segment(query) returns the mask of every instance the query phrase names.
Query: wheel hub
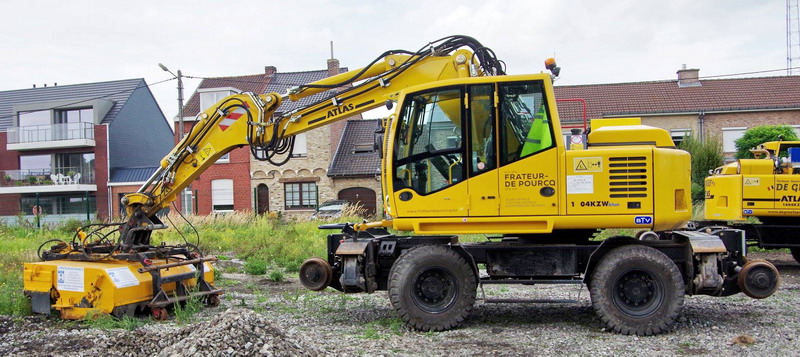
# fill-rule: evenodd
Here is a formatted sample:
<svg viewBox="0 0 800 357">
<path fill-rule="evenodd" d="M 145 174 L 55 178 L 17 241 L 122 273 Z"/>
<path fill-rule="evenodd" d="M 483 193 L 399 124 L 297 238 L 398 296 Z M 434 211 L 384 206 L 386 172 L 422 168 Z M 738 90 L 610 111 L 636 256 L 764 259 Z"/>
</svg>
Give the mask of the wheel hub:
<svg viewBox="0 0 800 357">
<path fill-rule="evenodd" d="M 441 269 L 436 268 L 432 268 L 424 271 L 419 274 L 414 281 L 413 298 L 419 307 L 429 312 L 437 312 L 446 310 L 449 305 L 455 300 L 454 278 L 447 272 Z"/>
<path fill-rule="evenodd" d="M 613 300 L 615 305 L 624 313 L 630 316 L 641 318 L 649 315 L 656 311 L 659 307 L 663 298 L 659 292 L 660 285 L 651 272 L 638 269 L 634 269 L 621 274 L 617 279 L 614 286 L 614 292 Z"/>
<path fill-rule="evenodd" d="M 625 275 L 618 287 L 619 295 L 626 304 L 637 306 L 647 303 L 653 295 L 654 291 L 652 280 L 646 274 L 638 273 L 631 273 Z"/>
</svg>

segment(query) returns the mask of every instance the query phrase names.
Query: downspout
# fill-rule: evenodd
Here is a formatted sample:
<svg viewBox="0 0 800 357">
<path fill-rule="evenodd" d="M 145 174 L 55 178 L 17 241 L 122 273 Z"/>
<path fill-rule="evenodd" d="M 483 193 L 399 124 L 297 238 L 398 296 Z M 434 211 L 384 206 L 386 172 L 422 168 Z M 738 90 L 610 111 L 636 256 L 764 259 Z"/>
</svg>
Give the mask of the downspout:
<svg viewBox="0 0 800 357">
<path fill-rule="evenodd" d="M 705 112 L 704 111 L 700 111 L 698 117 L 698 128 L 699 132 L 698 137 L 699 141 L 703 142 L 705 140 L 704 129 Z"/>
<path fill-rule="evenodd" d="M 106 132 L 106 148 L 107 154 L 106 158 L 107 164 L 107 174 L 106 178 L 107 194 L 107 199 L 108 203 L 107 204 L 108 213 L 107 217 L 110 222 L 113 217 L 113 206 L 112 202 L 113 196 L 111 191 L 111 187 L 109 186 L 110 180 L 110 148 L 110 137 L 109 124 L 105 124 Z"/>
</svg>

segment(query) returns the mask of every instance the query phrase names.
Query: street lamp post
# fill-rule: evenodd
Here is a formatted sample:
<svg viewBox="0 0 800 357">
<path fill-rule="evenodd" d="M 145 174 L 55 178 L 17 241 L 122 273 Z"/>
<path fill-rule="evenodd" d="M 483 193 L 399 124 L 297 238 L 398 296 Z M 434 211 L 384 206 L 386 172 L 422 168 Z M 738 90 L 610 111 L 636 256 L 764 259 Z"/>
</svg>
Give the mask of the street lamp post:
<svg viewBox="0 0 800 357">
<path fill-rule="evenodd" d="M 163 70 L 171 74 L 178 79 L 178 102 L 179 106 L 178 115 L 178 123 L 179 121 L 178 130 L 178 140 L 181 141 L 184 135 L 183 114 L 183 100 L 184 102 L 183 91 L 182 74 L 181 70 L 177 70 L 177 75 L 172 72 L 163 64 L 159 63 L 159 67 Z"/>
</svg>

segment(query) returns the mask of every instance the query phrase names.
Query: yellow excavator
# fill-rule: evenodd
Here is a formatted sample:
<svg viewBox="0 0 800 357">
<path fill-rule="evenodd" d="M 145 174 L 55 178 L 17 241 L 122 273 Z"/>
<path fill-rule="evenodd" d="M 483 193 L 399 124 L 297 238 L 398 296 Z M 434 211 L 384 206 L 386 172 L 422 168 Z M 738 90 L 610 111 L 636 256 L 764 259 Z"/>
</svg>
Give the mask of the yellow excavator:
<svg viewBox="0 0 800 357">
<path fill-rule="evenodd" d="M 800 210 L 800 141 L 781 141 L 765 142 L 749 151 L 754 154 L 755 159 L 741 159 L 715 169 L 705 181 L 705 218 L 709 221 L 697 222 L 700 227 L 728 226 L 744 230 L 748 241 L 752 245 L 768 249 L 789 248 L 796 262 L 800 263 L 800 242 L 798 238 Z M 751 217 L 759 219 L 760 223 L 753 223 Z"/>
<path fill-rule="evenodd" d="M 330 287 L 348 293 L 386 291 L 395 310 L 410 327 L 425 331 L 451 329 L 466 319 L 475 302 L 478 288 L 491 284 L 588 284 L 594 309 L 609 329 L 626 334 L 652 335 L 666 331 L 675 323 L 686 294 L 725 296 L 742 292 L 756 298 L 766 298 L 776 291 L 780 277 L 774 266 L 762 261 L 747 261 L 742 230 L 720 228 L 707 232 L 683 230 L 691 214 L 689 153 L 677 150 L 666 130 L 642 125 L 639 118 L 592 120 L 591 131 L 572 141 L 588 143 L 569 151 L 564 144 L 552 83 L 560 70 L 551 58 L 545 64 L 549 72 L 506 76 L 504 65 L 494 52 L 468 36 L 451 36 L 430 43 L 415 51 L 389 50 L 364 67 L 278 93 L 231 95 L 199 114 L 195 127 L 161 162 L 160 168 L 138 192 L 122 198 L 129 220 L 117 226 L 120 238 L 114 240 L 91 233 L 69 242 L 59 242 L 41 255 L 45 262 L 25 264 L 25 290 L 33 299 L 34 312 L 61 311 L 63 317 L 79 317 L 90 309 L 156 312 L 193 294 L 203 294 L 216 304 L 220 291 L 212 286 L 207 260 L 189 245 L 154 246 L 150 240 L 152 230 L 166 228 L 155 213 L 167 207 L 188 184 L 220 157 L 234 148 L 248 144 L 255 158 L 279 165 L 289 159 L 295 135 L 383 105 L 396 108 L 375 134 L 382 161 L 382 201 L 387 216 L 382 221 L 321 226 L 342 231 L 327 236 L 327 258 L 310 258 L 300 268 L 300 280 L 308 289 L 321 290 Z M 325 100 L 284 113 L 275 113 L 280 104 L 324 92 L 332 94 Z M 617 236 L 600 241 L 592 239 L 599 228 L 634 228 L 642 232 L 636 237 Z M 204 274 L 190 283 L 162 272 L 187 265 Z M 136 287 L 114 284 L 108 270 L 124 268 L 141 284 Z M 488 234 L 485 242 L 461 243 L 457 234 Z M 505 299 L 483 299 L 487 303 L 518 302 Z"/>
</svg>

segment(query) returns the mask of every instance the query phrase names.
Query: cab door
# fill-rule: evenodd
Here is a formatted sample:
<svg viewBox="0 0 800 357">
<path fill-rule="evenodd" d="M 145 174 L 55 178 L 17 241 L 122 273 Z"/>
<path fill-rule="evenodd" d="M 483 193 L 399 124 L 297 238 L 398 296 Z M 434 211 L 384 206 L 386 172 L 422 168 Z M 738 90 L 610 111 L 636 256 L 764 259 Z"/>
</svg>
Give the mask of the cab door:
<svg viewBox="0 0 800 357">
<path fill-rule="evenodd" d="M 498 183 L 496 125 L 494 98 L 495 84 L 481 84 L 467 87 L 467 96 L 465 100 L 467 108 L 468 126 L 468 170 L 469 216 L 498 216 L 500 201 Z"/>
<path fill-rule="evenodd" d="M 558 215 L 558 157 L 557 142 L 554 135 L 555 111 L 550 109 L 543 80 L 498 83 L 498 115 L 500 124 L 499 159 L 500 167 L 498 171 L 500 191 L 500 215 L 505 216 L 534 215 Z"/>
<path fill-rule="evenodd" d="M 463 86 L 439 88 L 407 95 L 397 122 L 393 142 L 392 186 L 395 212 L 398 217 L 438 217 L 467 216 L 469 203 L 464 163 L 465 156 L 463 114 Z"/>
</svg>

